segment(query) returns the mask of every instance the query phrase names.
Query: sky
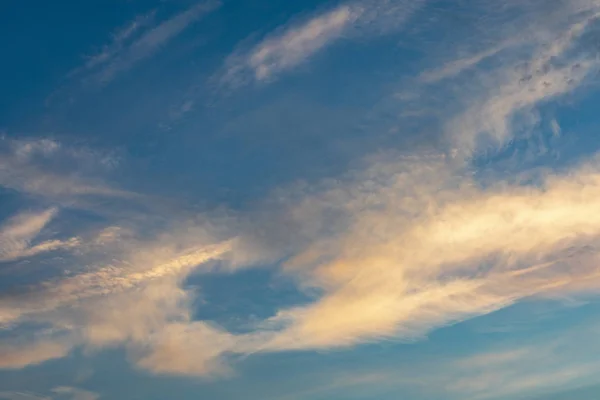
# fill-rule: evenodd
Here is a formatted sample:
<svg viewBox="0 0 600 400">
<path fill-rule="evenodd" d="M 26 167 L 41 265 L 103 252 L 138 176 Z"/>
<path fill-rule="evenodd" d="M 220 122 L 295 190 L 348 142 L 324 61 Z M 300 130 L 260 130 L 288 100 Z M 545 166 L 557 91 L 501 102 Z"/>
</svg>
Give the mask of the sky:
<svg viewBox="0 0 600 400">
<path fill-rule="evenodd" d="M 600 90 L 600 0 L 303 0 L 100 0 L 78 1 L 6 0 L 0 7 L 0 400 L 161 400 L 165 399 L 274 400 L 594 400 L 600 398 L 600 195 Z"/>
</svg>

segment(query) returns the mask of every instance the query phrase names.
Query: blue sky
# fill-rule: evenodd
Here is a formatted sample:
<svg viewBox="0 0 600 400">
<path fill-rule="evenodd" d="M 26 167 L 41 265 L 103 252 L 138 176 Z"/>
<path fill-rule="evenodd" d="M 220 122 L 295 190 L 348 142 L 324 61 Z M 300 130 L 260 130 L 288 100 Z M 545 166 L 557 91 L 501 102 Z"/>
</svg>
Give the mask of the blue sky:
<svg viewBox="0 0 600 400">
<path fill-rule="evenodd" d="M 303 1 L 169 0 L 38 1 L 5 1 L 0 8 L 0 75 L 0 337 L 0 400 L 94 400 L 99 399 L 422 400 L 591 400 L 600 397 L 598 325 L 600 278 L 600 150 L 598 104 L 600 0 L 504 0 L 500 2 L 412 0 Z"/>
</svg>

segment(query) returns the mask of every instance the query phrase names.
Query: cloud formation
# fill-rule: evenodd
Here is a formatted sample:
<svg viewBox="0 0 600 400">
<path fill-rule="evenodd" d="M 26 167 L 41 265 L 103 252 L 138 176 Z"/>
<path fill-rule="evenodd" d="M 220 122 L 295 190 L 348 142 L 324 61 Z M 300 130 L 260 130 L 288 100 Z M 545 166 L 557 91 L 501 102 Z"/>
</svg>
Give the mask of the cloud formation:
<svg viewBox="0 0 600 400">
<path fill-rule="evenodd" d="M 538 123 L 535 107 L 570 94 L 591 80 L 600 67 L 595 48 L 588 46 L 581 46 L 582 42 L 597 35 L 593 27 L 597 24 L 600 8 L 595 2 L 578 1 L 569 3 L 562 3 L 555 12 L 539 13 L 511 27 L 528 32 L 516 38 L 513 32 L 503 32 L 496 40 L 501 42 L 482 51 L 448 63 L 440 68 L 424 73 L 421 77 L 430 83 L 461 75 L 465 71 L 470 71 L 475 77 L 464 81 L 466 85 L 474 86 L 474 93 L 459 100 L 466 101 L 467 109 L 448 121 L 446 128 L 454 149 L 467 156 L 474 151 L 480 151 L 490 146 L 494 147 L 503 146 L 513 139 L 518 139 Z M 485 73 L 472 70 L 480 63 L 486 61 Z"/>
<path fill-rule="evenodd" d="M 60 396 L 68 396 L 72 400 L 96 400 L 101 397 L 99 394 L 89 391 L 78 388 L 67 386 L 61 386 L 53 389 L 52 388 L 52 392 Z"/>
<path fill-rule="evenodd" d="M 278 348 L 314 348 L 344 346 L 385 337 L 413 338 L 439 326 L 499 309 L 525 297 L 561 290 L 578 290 L 588 284 L 592 286 L 597 282 L 596 253 L 600 223 L 591 216 L 595 208 L 599 177 L 597 163 L 586 165 L 564 176 L 548 176 L 540 187 L 500 185 L 496 188 L 478 189 L 476 183 L 460 174 L 454 179 L 447 179 L 449 166 L 442 161 L 436 168 L 431 160 L 425 165 L 407 165 L 383 184 L 368 179 L 359 181 L 357 187 L 343 188 L 347 197 L 336 188 L 310 204 L 307 209 L 342 207 L 348 218 L 338 235 L 316 241 L 287 263 L 287 272 L 299 275 L 305 284 L 318 288 L 325 294 L 316 303 L 283 311 L 274 319 L 289 327 L 277 334 L 267 346 Z M 326 211 L 322 211 L 311 218 L 324 218 Z"/>
<path fill-rule="evenodd" d="M 5 345 L 2 368 L 18 368 L 65 356 L 73 347 L 84 346 L 90 350 L 127 345 L 150 367 L 153 359 L 145 353 L 154 353 L 152 337 L 167 337 L 177 324 L 190 324 L 192 295 L 182 288 L 183 280 L 199 266 L 222 256 L 232 248 L 229 242 L 215 242 L 201 226 L 195 227 L 185 223 L 181 228 L 152 239 L 141 239 L 129 231 L 112 227 L 101 231 L 97 235 L 80 240 L 73 261 L 86 266 L 31 287 L 23 287 L 0 298 L 0 325 L 15 337 Z M 35 235 L 53 215 L 54 209 L 40 215 L 22 217 L 19 224 L 9 225 L 14 236 L 19 234 Z M 29 338 L 24 337 L 22 332 L 31 322 L 48 328 L 36 334 L 32 332 Z M 24 247 L 22 257 L 32 256 L 32 251 Z M 18 346 L 13 342 L 22 337 Z"/>
<path fill-rule="evenodd" d="M 98 171 L 108 171 L 118 164 L 117 159 L 110 154 L 104 154 L 81 147 L 65 146 L 56 140 L 47 138 L 31 139 L 11 139 L 3 136 L 0 141 L 0 186 L 31 195 L 53 199 L 71 200 L 75 197 L 82 196 L 95 196 L 127 198 L 133 195 L 125 191 L 109 187 L 98 178 Z"/>
<path fill-rule="evenodd" d="M 32 365 L 39 364 L 48 360 L 65 357 L 70 352 L 72 345 L 67 343 L 58 341 L 43 340 L 26 343 L 3 343 L 0 347 L 0 369 L 17 369 Z"/>
<path fill-rule="evenodd" d="M 300 22 L 291 23 L 268 35 L 261 41 L 248 50 L 239 49 L 228 57 L 222 79 L 227 84 L 238 85 L 248 80 L 263 81 L 272 80 L 278 75 L 299 65 L 342 38 L 347 37 L 377 34 L 392 29 L 399 29 L 402 25 L 421 5 L 424 1 L 401 1 L 394 3 L 386 1 L 369 0 L 363 1 L 349 2 Z"/>
<path fill-rule="evenodd" d="M 342 6 L 334 10 L 314 18 L 297 27 L 289 28 L 284 34 L 266 39 L 260 43 L 246 56 L 245 65 L 235 65 L 236 61 L 230 60 L 234 64 L 228 71 L 229 77 L 237 74 L 239 69 L 248 68 L 253 71 L 255 80 L 267 80 L 280 71 L 293 67 L 323 48 L 330 43 L 341 36 L 345 28 L 358 18 L 360 11 L 354 10 L 347 6 Z"/>
<path fill-rule="evenodd" d="M 84 82 L 103 85 L 111 81 L 120 73 L 130 69 L 136 64 L 153 55 L 192 24 L 208 13 L 220 7 L 219 1 L 210 1 L 197 3 L 186 10 L 152 26 L 156 12 L 138 16 L 126 26 L 115 32 L 111 43 L 103 47 L 102 51 L 89 57 L 83 67 L 71 73 L 72 76 L 83 75 Z"/>
<path fill-rule="evenodd" d="M 254 353 L 346 347 L 382 339 L 412 340 L 437 328 L 491 312 L 531 297 L 597 292 L 600 287 L 598 264 L 600 237 L 600 164 L 597 157 L 565 170 L 545 173 L 536 184 L 498 180 L 484 185 L 476 179 L 472 163 L 480 139 L 491 136 L 496 149 L 518 136 L 512 119 L 517 113 L 569 93 L 582 85 L 598 65 L 592 53 L 577 47 L 588 28 L 596 22 L 599 5 L 584 1 L 564 4 L 562 19 L 551 19 L 544 31 L 554 33 L 523 41 L 507 39 L 491 49 L 452 62 L 417 79 L 435 85 L 491 59 L 497 60 L 473 95 L 465 96 L 464 107 L 443 126 L 447 147 L 440 151 L 414 151 L 373 160 L 365 169 L 313 185 L 278 202 L 275 211 L 267 199 L 264 212 L 224 221 L 218 229 L 206 221 L 185 223 L 178 221 L 146 233 L 144 222 L 129 229 L 116 225 L 77 240 L 79 268 L 0 299 L 0 321 L 14 337 L 28 323 L 41 324 L 53 334 L 32 336 L 26 346 L 6 347 L 3 368 L 18 368 L 66 355 L 74 346 L 93 351 L 109 347 L 125 347 L 136 366 L 160 374 L 211 376 L 228 373 L 227 357 Z M 257 260 L 284 261 L 280 270 L 313 295 L 308 303 L 282 308 L 270 318 L 255 324 L 249 333 L 231 333 L 210 321 L 194 321 L 192 309 L 193 292 L 185 287 L 185 279 L 195 271 L 228 270 L 255 265 Z M 228 67 L 232 79 L 249 74 L 252 80 L 266 80 L 294 67 L 358 27 L 377 24 L 391 5 L 387 3 L 363 2 L 342 5 L 303 22 L 285 27 L 247 51 L 237 54 Z M 200 5 L 132 39 L 149 22 L 143 18 L 115 37 L 115 44 L 105 49 L 106 55 L 90 59 L 90 68 L 103 68 L 103 82 L 151 53 L 208 10 Z M 57 211 L 51 209 L 39 214 L 26 214 L 6 223 L 0 232 L 1 254 L 7 260 L 74 245 L 68 241 L 33 241 Z M 48 140 L 24 144 L 7 154 L 1 182 L 31 193 L 51 190 L 40 183 L 14 178 L 12 166 L 19 165 L 26 172 L 33 158 L 52 156 L 63 147 Z M 113 193 L 110 188 L 74 184 L 70 181 L 52 186 L 61 193 Z M 471 359 L 462 364 L 512 363 L 521 353 Z M 415 8 L 400 6 L 400 26 Z M 522 50 L 527 49 L 524 69 L 514 72 Z M 515 385 L 523 388 L 539 379 Z M 551 379 L 561 380 L 561 371 Z"/>
<path fill-rule="evenodd" d="M 16 216 L 4 224 L 0 229 L 0 261 L 6 261 L 34 255 L 43 252 L 63 248 L 69 248 L 77 245 L 77 238 L 66 241 L 55 240 L 45 241 L 32 245 L 32 241 L 40 232 L 49 221 L 53 218 L 58 209 L 53 208 L 39 213 L 24 213 Z"/>
</svg>

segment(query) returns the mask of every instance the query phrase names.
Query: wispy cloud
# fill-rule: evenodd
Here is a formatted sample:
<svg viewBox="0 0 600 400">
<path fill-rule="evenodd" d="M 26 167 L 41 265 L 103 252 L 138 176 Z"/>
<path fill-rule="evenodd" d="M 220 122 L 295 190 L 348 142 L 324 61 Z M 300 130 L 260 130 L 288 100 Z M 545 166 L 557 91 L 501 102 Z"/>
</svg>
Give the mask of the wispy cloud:
<svg viewBox="0 0 600 400">
<path fill-rule="evenodd" d="M 516 112 L 570 92 L 585 82 L 598 63 L 589 53 L 576 48 L 589 25 L 595 22 L 597 5 L 586 10 L 565 2 L 563 19 L 546 27 L 553 35 L 518 44 L 528 49 L 524 72 L 514 73 L 515 59 L 496 64 L 482 86 L 466 97 L 464 107 L 444 127 L 447 149 L 376 159 L 362 170 L 313 185 L 280 201 L 275 211 L 267 199 L 266 212 L 248 216 L 241 225 L 225 219 L 217 230 L 209 223 L 171 225 L 158 234 L 145 232 L 143 224 L 131 230 L 109 227 L 80 245 L 81 269 L 32 286 L 31 290 L 0 300 L 0 318 L 14 335 L 28 322 L 35 322 L 69 337 L 69 347 L 47 345 L 45 337 L 26 348 L 15 348 L 6 365 L 18 367 L 65 355 L 73 346 L 93 350 L 124 345 L 136 366 L 161 374 L 208 376 L 227 373 L 226 355 L 346 347 L 386 338 L 409 341 L 442 326 L 495 311 L 529 297 L 600 290 L 600 215 L 600 163 L 597 157 L 563 171 L 547 172 L 536 185 L 499 181 L 481 186 L 474 177 L 471 161 L 477 140 L 489 133 L 501 145 L 518 134 L 510 119 Z M 316 289 L 312 302 L 280 309 L 276 315 L 255 325 L 251 333 L 233 334 L 209 321 L 193 321 L 191 306 L 192 293 L 183 288 L 183 281 L 197 268 L 210 272 L 214 260 L 246 267 L 261 258 L 285 261 L 281 272 L 295 279 L 300 288 Z M 239 53 L 228 67 L 231 79 L 249 74 L 251 80 L 266 80 L 297 66 L 357 26 L 378 21 L 381 11 L 373 13 L 366 2 L 343 5 L 271 35 L 248 51 Z M 134 43 L 94 62 L 92 67 L 104 68 L 107 78 L 152 53 L 205 11 L 199 5 L 141 35 Z M 6 247 L 22 253 L 34 248 L 30 243 L 54 214 L 50 211 L 7 226 Z M 508 40 L 496 48 L 457 60 L 425 78 L 432 85 L 504 53 L 515 42 Z M 27 165 L 34 156 L 55 154 L 62 146 L 43 142 L 25 145 L 7 156 L 7 165 Z M 488 354 L 462 361 L 461 368 L 470 369 L 486 364 L 512 365 L 526 353 Z M 452 388 L 473 394 L 507 383 L 505 378 L 482 376 L 473 387 L 461 381 Z M 545 382 L 541 376 L 512 381 L 512 387 L 521 390 Z M 547 376 L 556 381 L 570 380 L 573 372 L 561 370 Z M 122 34 L 124 43 L 142 29 L 134 25 Z M 36 344 L 42 349 L 31 353 Z"/>
<path fill-rule="evenodd" d="M 67 386 L 61 386 L 53 389 L 52 388 L 52 392 L 58 395 L 64 396 L 68 396 L 72 400 L 98 400 L 101 396 L 97 393 L 85 390 L 78 388 Z"/>
<path fill-rule="evenodd" d="M 30 392 L 18 392 L 14 391 L 10 392 L 5 391 L 0 393 L 0 399 L 13 400 L 58 400 L 62 399 L 77 400 L 98 400 L 101 396 L 97 393 L 78 388 L 67 386 L 60 386 L 50 390 L 50 394 L 46 395 L 43 395 Z"/>
<path fill-rule="evenodd" d="M 426 165 L 409 165 L 380 184 L 366 178 L 353 188 L 334 189 L 323 198 L 309 200 L 302 219 L 322 218 L 312 213 L 321 206 L 326 208 L 342 203 L 349 220 L 339 226 L 344 228 L 339 237 L 328 237 L 311 245 L 288 263 L 288 272 L 299 274 L 307 285 L 317 287 L 326 294 L 314 304 L 281 312 L 275 320 L 289 326 L 268 345 L 277 348 L 335 347 L 386 337 L 412 338 L 439 326 L 494 311 L 525 297 L 556 290 L 577 290 L 586 283 L 596 285 L 598 274 L 595 264 L 598 254 L 593 250 L 600 230 L 600 224 L 589 217 L 593 209 L 583 206 L 593 200 L 598 175 L 596 167 L 587 165 L 565 176 L 548 177 L 542 188 L 501 186 L 481 192 L 467 178 L 455 180 L 444 171 L 450 168 L 443 162 L 437 170 L 430 159 Z M 336 202 L 329 206 L 327 198 Z M 350 195 L 342 201 L 344 192 Z"/>
<path fill-rule="evenodd" d="M 454 77 L 476 66 L 482 62 L 497 55 L 511 46 L 514 43 L 501 43 L 476 53 L 467 55 L 466 57 L 457 59 L 446 64 L 441 67 L 426 71 L 420 74 L 420 79 L 427 83 L 437 82 L 446 79 Z"/>
<path fill-rule="evenodd" d="M 137 17 L 125 27 L 120 29 L 114 33 L 112 42 L 104 47 L 101 52 L 88 57 L 84 66 L 72 72 L 71 76 L 80 76 L 84 82 L 96 84 L 105 84 L 111 81 L 120 73 L 130 69 L 143 60 L 152 56 L 192 24 L 208 13 L 214 10 L 220 6 L 220 2 L 211 0 L 206 2 L 201 2 L 180 13 L 153 26 L 156 13 L 154 12 Z"/>
<path fill-rule="evenodd" d="M 534 19 L 529 27 L 522 23 L 518 26 L 531 33 L 519 37 L 505 36 L 500 39 L 501 43 L 476 54 L 453 61 L 436 70 L 425 73 L 422 78 L 431 83 L 456 75 L 467 69 L 471 69 L 484 60 L 493 59 L 490 63 L 477 71 L 463 84 L 472 85 L 475 81 L 475 91 L 467 96 L 462 96 L 461 101 L 466 101 L 468 105 L 466 110 L 449 121 L 446 128 L 456 149 L 465 155 L 488 146 L 503 146 L 515 137 L 515 131 L 529 131 L 537 122 L 535 107 L 559 98 L 580 88 L 596 74 L 600 67 L 595 50 L 579 44 L 586 35 L 594 35 L 593 26 L 597 23 L 599 10 L 597 4 L 584 2 L 574 2 L 561 8 L 563 16 L 548 15 L 543 23 Z M 570 15 L 569 20 L 563 15 Z"/>
<path fill-rule="evenodd" d="M 584 339 L 597 335 L 597 326 L 588 323 L 581 326 L 566 329 L 560 336 L 523 345 L 516 345 L 512 348 L 506 347 L 502 350 L 482 352 L 447 362 L 441 363 L 441 367 L 431 379 L 441 381 L 438 387 L 449 392 L 475 399 L 495 399 L 513 395 L 521 396 L 547 393 L 593 383 L 600 368 L 600 364 L 596 360 L 598 348 Z"/>
<path fill-rule="evenodd" d="M 53 208 L 39 213 L 23 213 L 12 218 L 0 227 L 0 261 L 7 261 L 25 257 L 29 257 L 41 253 L 61 249 L 69 249 L 77 246 L 79 242 L 77 238 L 72 238 L 66 241 L 60 240 L 48 240 L 37 243 L 31 243 L 38 236 L 40 232 L 57 213 L 57 209 Z"/>
<path fill-rule="evenodd" d="M 6 391 L 2 391 L 0 394 L 0 399 L 13 400 L 52 400 L 50 397 L 43 396 L 28 392 L 20 392 L 12 391 L 10 392 Z"/>
<path fill-rule="evenodd" d="M 101 51 L 97 53 L 87 57 L 84 67 L 87 69 L 92 69 L 98 66 L 106 63 L 117 57 L 120 52 L 125 51 L 124 48 L 127 47 L 129 41 L 137 35 L 140 31 L 153 24 L 156 13 L 157 12 L 153 11 L 144 15 L 140 15 L 123 27 L 112 34 L 112 41 L 108 44 L 103 46 Z"/>
<path fill-rule="evenodd" d="M 16 369 L 32 365 L 36 365 L 51 359 L 61 358 L 67 355 L 70 351 L 72 346 L 64 342 L 48 340 L 43 340 L 26 343 L 3 343 L 0 347 L 0 369 Z"/>
<path fill-rule="evenodd" d="M 105 184 L 98 178 L 99 172 L 108 172 L 118 164 L 118 159 L 112 155 L 94 151 L 81 147 L 64 146 L 58 141 L 46 138 L 30 139 L 9 139 L 3 136 L 0 142 L 0 185 L 23 193 L 47 198 L 68 200 L 78 196 L 132 197 L 132 193 L 112 188 Z"/>
<path fill-rule="evenodd" d="M 328 46 L 344 37 L 378 33 L 388 30 L 392 25 L 397 30 L 424 1 L 411 2 L 401 1 L 395 4 L 385 1 L 365 1 L 349 2 L 331 10 L 326 11 L 301 22 L 291 23 L 280 28 L 248 50 L 238 50 L 228 57 L 222 79 L 226 83 L 234 86 L 243 83 L 248 80 L 263 81 L 272 80 L 278 75 L 299 65 L 323 50 Z"/>
<path fill-rule="evenodd" d="M 34 290 L 24 288 L 0 299 L 0 327 L 16 333 L 24 323 L 34 322 L 50 328 L 51 336 L 35 335 L 16 347 L 13 339 L 0 341 L 5 351 L 2 368 L 18 368 L 67 355 L 73 347 L 83 346 L 91 350 L 126 345 L 135 350 L 135 358 L 148 368 L 160 370 L 168 367 L 153 366 L 154 357 L 166 357 L 163 342 L 179 325 L 187 331 L 190 320 L 191 294 L 181 288 L 183 280 L 196 268 L 228 252 L 232 246 L 227 242 L 213 244 L 202 227 L 185 226 L 180 232 L 174 231 L 150 241 L 139 240 L 133 234 L 112 228 L 102 231 L 95 237 L 81 243 L 74 258 L 88 267 L 37 285 Z M 43 225 L 45 220 L 37 223 L 36 229 Z"/>
<path fill-rule="evenodd" d="M 348 6 L 343 6 L 318 16 L 302 24 L 289 28 L 282 34 L 269 37 L 260 43 L 247 54 L 235 55 L 228 60 L 229 66 L 225 79 L 232 80 L 247 70 L 252 71 L 256 80 L 265 80 L 286 69 L 292 68 L 340 37 L 346 28 L 355 21 L 361 13 L 360 9 L 354 9 Z"/>
</svg>

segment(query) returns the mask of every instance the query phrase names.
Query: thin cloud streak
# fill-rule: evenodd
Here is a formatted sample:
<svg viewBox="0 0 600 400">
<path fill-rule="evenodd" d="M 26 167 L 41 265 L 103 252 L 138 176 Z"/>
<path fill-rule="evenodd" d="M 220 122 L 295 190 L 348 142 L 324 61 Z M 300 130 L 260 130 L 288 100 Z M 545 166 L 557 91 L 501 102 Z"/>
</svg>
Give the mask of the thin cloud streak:
<svg viewBox="0 0 600 400">
<path fill-rule="evenodd" d="M 61 395 L 66 395 L 70 396 L 71 400 L 98 400 L 101 396 L 97 393 L 85 390 L 78 388 L 67 386 L 58 386 L 60 387 L 53 388 L 51 392 Z"/>
<path fill-rule="evenodd" d="M 39 364 L 48 360 L 61 358 L 66 356 L 70 351 L 73 346 L 65 342 L 46 340 L 29 343 L 12 343 L 0 345 L 0 369 L 17 369 L 32 365 Z"/>
<path fill-rule="evenodd" d="M 74 148 L 66 146 L 55 140 L 43 138 L 32 140 L 13 140 L 2 137 L 0 155 L 0 186 L 15 190 L 20 192 L 54 200 L 73 201 L 74 197 L 85 196 L 97 196 L 121 198 L 127 198 L 136 197 L 133 193 L 109 187 L 93 176 L 99 171 L 104 172 L 117 165 L 117 161 L 109 155 L 100 154 L 84 149 Z M 65 164 L 71 164 L 69 173 L 63 172 Z M 73 174 L 72 169 L 81 171 Z M 93 172 L 87 176 L 84 172 Z"/>
<path fill-rule="evenodd" d="M 146 27 L 150 26 L 155 16 L 154 12 L 138 17 L 127 26 L 113 34 L 113 42 L 105 47 L 102 52 L 89 58 L 83 67 L 72 72 L 71 76 L 82 75 L 83 82 L 102 85 L 109 83 L 120 73 L 130 69 L 143 60 L 152 56 L 192 24 L 207 14 L 217 9 L 221 3 L 217 1 L 211 0 L 199 3 L 151 28 L 144 30 Z"/>
<path fill-rule="evenodd" d="M 268 80 L 281 71 L 294 67 L 341 36 L 344 30 L 358 18 L 361 10 L 356 10 L 346 6 L 342 6 L 334 10 L 316 17 L 297 27 L 292 27 L 280 36 L 269 37 L 259 44 L 246 55 L 230 57 L 228 63 L 230 64 L 224 80 L 232 81 L 245 70 L 251 70 L 256 80 Z"/>
<path fill-rule="evenodd" d="M 484 59 L 509 50 L 517 54 L 528 54 L 515 58 L 497 58 L 498 65 L 485 74 L 481 82 L 483 86 L 482 93 L 474 96 L 466 111 L 449 121 L 446 127 L 455 150 L 467 157 L 471 154 L 487 146 L 502 147 L 515 137 L 515 132 L 521 130 L 529 131 L 537 120 L 533 112 L 536 106 L 568 94 L 583 86 L 600 68 L 597 54 L 592 50 L 578 48 L 581 39 L 592 25 L 596 24 L 600 13 L 600 5 L 593 3 L 583 10 L 577 1 L 565 7 L 563 12 L 574 20 L 564 25 L 567 18 L 549 22 L 546 26 L 532 25 L 540 31 L 529 34 L 529 39 L 508 39 L 497 47 L 490 49 L 489 53 L 477 54 L 470 59 L 458 61 L 428 74 L 429 80 L 442 79 L 445 75 L 458 74 L 462 69 L 472 67 Z"/>
<path fill-rule="evenodd" d="M 59 240 L 50 240 L 44 241 L 34 244 L 32 242 L 56 214 L 58 210 L 56 208 L 52 208 L 39 213 L 23 213 L 13 217 L 0 227 L 0 261 L 9 261 L 32 256 L 41 253 L 61 249 L 68 249 L 76 247 L 80 241 L 75 237 L 65 241 Z"/>
<path fill-rule="evenodd" d="M 249 81 L 266 82 L 273 80 L 279 75 L 300 65 L 335 42 L 346 37 L 360 37 L 366 35 L 377 35 L 393 30 L 399 30 L 415 11 L 425 3 L 421 0 L 412 2 L 400 1 L 393 4 L 387 1 L 367 0 L 346 3 L 301 22 L 284 25 L 249 49 L 238 49 L 227 58 L 220 81 L 229 86 L 239 86 Z"/>
</svg>

